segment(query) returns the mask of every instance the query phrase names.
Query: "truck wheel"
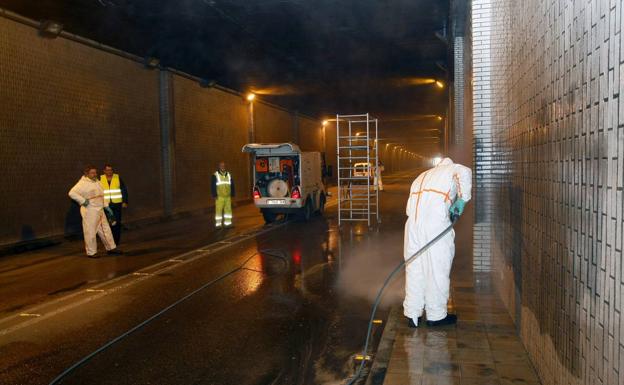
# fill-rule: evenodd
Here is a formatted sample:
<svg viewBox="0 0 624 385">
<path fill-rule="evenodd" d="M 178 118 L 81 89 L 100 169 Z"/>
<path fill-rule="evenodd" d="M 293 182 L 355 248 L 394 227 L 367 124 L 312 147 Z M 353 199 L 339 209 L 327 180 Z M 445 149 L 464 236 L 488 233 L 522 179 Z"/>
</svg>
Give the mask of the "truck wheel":
<svg viewBox="0 0 624 385">
<path fill-rule="evenodd" d="M 312 205 L 310 199 L 306 200 L 306 203 L 302 209 L 301 207 L 300 215 L 301 219 L 306 222 L 309 221 L 312 215 L 312 211 L 313 211 Z"/>
<path fill-rule="evenodd" d="M 323 215 L 325 211 L 325 207 L 326 199 L 324 194 L 322 194 L 319 199 L 319 207 L 317 211 L 318 214 L 322 216 Z"/>
<path fill-rule="evenodd" d="M 266 210 L 262 210 L 262 213 L 265 223 L 268 224 L 275 222 L 276 218 L 277 218 L 277 214 L 273 212 Z"/>
</svg>

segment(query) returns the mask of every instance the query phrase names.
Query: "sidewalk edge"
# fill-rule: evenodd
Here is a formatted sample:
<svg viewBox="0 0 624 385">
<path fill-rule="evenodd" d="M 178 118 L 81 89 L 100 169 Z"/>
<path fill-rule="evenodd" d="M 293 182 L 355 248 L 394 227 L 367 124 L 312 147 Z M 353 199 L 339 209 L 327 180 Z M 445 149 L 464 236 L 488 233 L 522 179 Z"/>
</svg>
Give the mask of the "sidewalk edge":
<svg viewBox="0 0 624 385">
<path fill-rule="evenodd" d="M 396 305 L 391 308 L 391 309 L 379 343 L 371 369 L 365 385 L 382 385 L 384 382 L 387 369 L 393 349 L 394 342 L 396 338 L 397 325 L 401 317 L 401 311 L 400 306 Z"/>
</svg>

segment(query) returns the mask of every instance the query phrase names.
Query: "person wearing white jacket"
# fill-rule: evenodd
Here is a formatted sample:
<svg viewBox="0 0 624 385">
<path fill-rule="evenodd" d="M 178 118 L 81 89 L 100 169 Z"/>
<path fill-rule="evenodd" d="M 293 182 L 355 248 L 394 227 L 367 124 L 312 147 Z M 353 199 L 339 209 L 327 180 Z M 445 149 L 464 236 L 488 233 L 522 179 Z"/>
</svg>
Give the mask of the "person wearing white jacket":
<svg viewBox="0 0 624 385">
<path fill-rule="evenodd" d="M 97 169 L 93 166 L 87 166 L 84 171 L 84 175 L 72 188 L 68 193 L 69 197 L 79 204 L 82 218 L 83 229 L 86 252 L 88 257 L 93 258 L 98 258 L 96 234 L 100 237 L 108 254 L 122 254 L 117 248 L 106 216 L 104 210 L 108 208 L 108 203 L 104 199 L 104 193 L 99 180 L 97 178 Z"/>
<path fill-rule="evenodd" d="M 405 225 L 404 246 L 404 260 L 408 259 L 451 224 L 450 213 L 461 215 L 466 204 L 471 198 L 471 184 L 472 172 L 470 168 L 455 163 L 449 158 L 445 158 L 435 167 L 420 174 L 412 184 L 406 210 L 408 218 Z M 405 299 L 403 305 L 409 327 L 417 327 L 422 320 L 423 311 L 426 310 L 427 326 L 433 326 L 453 324 L 458 320 L 456 315 L 447 313 L 447 303 L 449 298 L 450 272 L 455 250 L 454 239 L 454 230 L 449 233 L 406 266 L 406 278 Z"/>
</svg>

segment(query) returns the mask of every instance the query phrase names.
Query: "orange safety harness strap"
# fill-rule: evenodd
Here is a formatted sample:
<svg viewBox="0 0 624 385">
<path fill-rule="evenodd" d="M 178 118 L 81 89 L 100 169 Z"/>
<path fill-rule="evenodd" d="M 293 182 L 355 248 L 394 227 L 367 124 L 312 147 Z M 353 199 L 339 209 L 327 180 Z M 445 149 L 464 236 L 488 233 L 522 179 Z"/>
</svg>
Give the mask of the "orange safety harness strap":
<svg viewBox="0 0 624 385">
<path fill-rule="evenodd" d="M 420 200 L 422 194 L 417 194 L 418 196 L 415 209 L 415 222 L 416 220 L 418 215 L 418 211 Z M 423 178 L 419 186 L 419 190 L 422 191 L 422 188 L 427 175 L 426 172 L 423 176 Z"/>
<path fill-rule="evenodd" d="M 453 178 L 456 184 L 458 192 L 458 195 L 461 199 L 463 196 L 461 188 L 461 185 L 458 174 L 456 172 L 453 176 Z"/>
<path fill-rule="evenodd" d="M 438 190 L 432 189 L 424 189 L 422 190 L 417 192 L 413 192 L 412 194 L 419 195 L 423 193 L 424 192 L 429 192 L 436 193 L 442 195 L 445 199 L 445 201 L 450 201 L 450 188 L 448 192 L 445 192 L 447 193 Z"/>
</svg>

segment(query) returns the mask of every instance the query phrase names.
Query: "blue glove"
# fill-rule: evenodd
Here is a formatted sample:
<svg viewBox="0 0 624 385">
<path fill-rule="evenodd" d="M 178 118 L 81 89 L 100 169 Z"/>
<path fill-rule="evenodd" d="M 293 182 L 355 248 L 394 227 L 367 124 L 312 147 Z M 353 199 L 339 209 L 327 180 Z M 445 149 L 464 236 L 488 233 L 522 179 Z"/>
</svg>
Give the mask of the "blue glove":
<svg viewBox="0 0 624 385">
<path fill-rule="evenodd" d="M 112 210 L 110 207 L 104 207 L 104 211 L 108 221 L 111 226 L 115 226 L 116 224 L 116 219 Z"/>
<path fill-rule="evenodd" d="M 455 202 L 451 205 L 450 210 L 451 216 L 457 217 L 461 216 L 464 210 L 466 203 L 463 199 L 459 198 L 457 198 Z"/>
<path fill-rule="evenodd" d="M 82 205 L 84 207 L 90 206 L 89 205 L 89 199 L 85 199 L 85 200 Z"/>
</svg>

